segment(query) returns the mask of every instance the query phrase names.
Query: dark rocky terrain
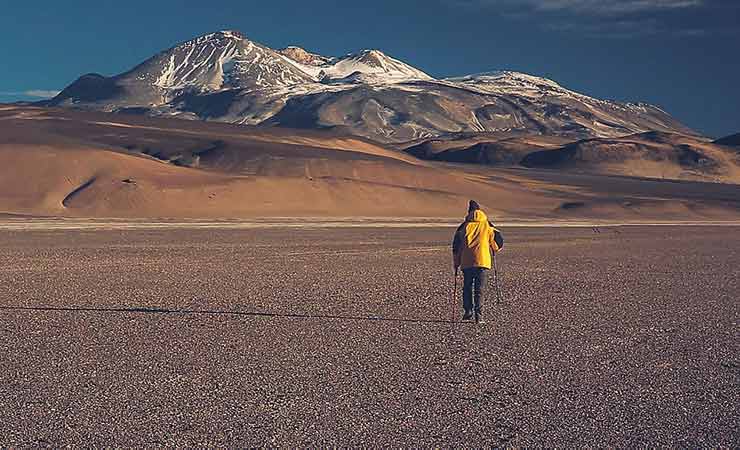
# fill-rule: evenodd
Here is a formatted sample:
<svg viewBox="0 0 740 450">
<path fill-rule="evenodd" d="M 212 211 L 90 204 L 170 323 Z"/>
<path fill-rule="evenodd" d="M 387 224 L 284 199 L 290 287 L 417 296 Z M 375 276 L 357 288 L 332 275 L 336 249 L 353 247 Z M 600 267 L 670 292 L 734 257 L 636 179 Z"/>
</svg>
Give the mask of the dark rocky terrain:
<svg viewBox="0 0 740 450">
<path fill-rule="evenodd" d="M 559 148 L 541 150 L 529 153 L 520 160 L 521 165 L 528 167 L 549 168 L 563 170 L 573 169 L 595 173 L 619 173 L 625 175 L 659 178 L 691 179 L 720 182 L 740 183 L 740 154 L 732 149 L 697 137 L 653 131 L 614 139 L 598 138 L 583 140 L 571 143 Z"/>
<path fill-rule="evenodd" d="M 715 144 L 728 146 L 735 147 L 740 147 L 740 132 L 735 134 L 731 135 L 718 139 L 714 141 Z"/>
<path fill-rule="evenodd" d="M 276 229 L 230 230 L 161 229 L 133 231 L 0 231 L 0 445 L 9 447 L 112 446 L 336 446 L 735 447 L 740 446 L 737 335 L 740 250 L 736 227 L 504 228 L 507 244 L 498 258 L 504 297 L 498 304 L 492 292 L 485 306 L 486 326 L 449 322 L 461 313 L 451 302 L 452 278 L 448 245 L 453 229 Z"/>
<path fill-rule="evenodd" d="M 735 183 L 740 183 L 740 155 L 733 147 L 721 144 L 720 140 L 712 142 L 705 138 L 677 133 L 651 131 L 642 133 L 613 138 L 592 138 L 573 141 L 564 137 L 523 134 L 462 133 L 414 142 L 402 147 L 404 151 L 419 158 L 427 160 L 469 163 L 501 167 L 523 167 L 553 169 L 564 172 L 616 174 L 640 177 L 694 180 Z M 730 137 L 723 142 L 731 142 Z"/>
</svg>

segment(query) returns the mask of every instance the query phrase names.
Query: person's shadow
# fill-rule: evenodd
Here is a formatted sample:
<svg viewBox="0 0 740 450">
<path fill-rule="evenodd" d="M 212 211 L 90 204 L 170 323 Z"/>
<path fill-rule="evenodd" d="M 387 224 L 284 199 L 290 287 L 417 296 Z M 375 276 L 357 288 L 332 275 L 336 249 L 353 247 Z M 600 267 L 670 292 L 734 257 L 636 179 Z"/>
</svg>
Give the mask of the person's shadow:
<svg viewBox="0 0 740 450">
<path fill-rule="evenodd" d="M 30 311 L 53 312 L 86 312 L 109 313 L 128 313 L 188 315 L 221 315 L 244 316 L 295 319 L 316 319 L 362 321 L 381 321 L 415 323 L 432 323 L 449 324 L 454 322 L 449 320 L 437 319 L 408 319 L 373 316 L 361 316 L 314 314 L 257 312 L 239 311 L 204 310 L 134 307 L 113 307 L 109 308 L 93 307 L 61 307 L 39 306 L 24 307 L 18 306 L 0 306 L 0 310 L 7 311 Z"/>
</svg>

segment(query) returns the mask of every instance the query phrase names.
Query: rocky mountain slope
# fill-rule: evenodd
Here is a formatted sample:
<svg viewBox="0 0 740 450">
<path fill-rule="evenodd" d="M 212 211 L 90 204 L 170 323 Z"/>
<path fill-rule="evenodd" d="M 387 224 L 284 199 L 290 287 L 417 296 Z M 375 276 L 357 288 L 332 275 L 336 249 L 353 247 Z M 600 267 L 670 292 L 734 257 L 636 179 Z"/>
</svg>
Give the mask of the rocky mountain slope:
<svg viewBox="0 0 740 450">
<path fill-rule="evenodd" d="M 236 31 L 223 31 L 198 37 L 154 56 L 126 73 L 110 77 L 94 74 L 82 76 L 45 105 L 113 112 L 123 112 L 254 125 L 282 126 L 297 128 L 335 128 L 347 133 L 385 142 L 403 142 L 452 133 L 481 132 L 507 133 L 518 132 L 575 139 L 600 137 L 610 138 L 655 130 L 690 134 L 694 133 L 657 106 L 640 103 L 624 103 L 597 99 L 571 91 L 550 80 L 515 72 L 495 72 L 444 79 L 436 79 L 420 70 L 376 50 L 367 50 L 337 58 L 314 54 L 296 46 L 277 51 L 252 41 Z"/>
<path fill-rule="evenodd" d="M 683 134 L 653 131 L 614 138 L 590 138 L 573 141 L 565 137 L 524 134 L 496 134 L 480 133 L 460 134 L 424 140 L 402 148 L 405 152 L 421 159 L 459 163 L 473 163 L 490 166 L 554 169 L 564 172 L 611 174 L 675 180 L 679 179 L 740 184 L 740 153 L 733 147 L 716 143 L 703 138 Z"/>
<path fill-rule="evenodd" d="M 694 180 L 740 184 L 740 154 L 728 148 L 695 137 L 663 132 L 648 132 L 619 138 L 598 138 L 582 140 L 554 149 L 539 150 L 528 154 L 521 160 L 521 164 L 526 167 L 570 169 L 595 173 L 618 174 L 641 177 Z"/>
<path fill-rule="evenodd" d="M 462 163 L 474 163 L 493 166 L 519 166 L 524 157 L 533 152 L 546 149 L 554 149 L 572 142 L 572 139 L 555 136 L 527 135 L 484 133 L 462 133 L 453 135 L 430 139 L 415 143 L 403 149 L 408 153 L 421 159 Z"/>
</svg>

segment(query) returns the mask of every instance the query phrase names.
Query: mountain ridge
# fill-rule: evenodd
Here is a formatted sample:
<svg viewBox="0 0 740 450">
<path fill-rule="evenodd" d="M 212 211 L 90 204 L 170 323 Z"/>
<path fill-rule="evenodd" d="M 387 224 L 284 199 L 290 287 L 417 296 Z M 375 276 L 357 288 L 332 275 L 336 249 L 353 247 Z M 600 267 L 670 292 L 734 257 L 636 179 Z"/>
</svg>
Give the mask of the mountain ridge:
<svg viewBox="0 0 740 450">
<path fill-rule="evenodd" d="M 626 103 L 597 99 L 568 89 L 553 80 L 513 71 L 496 71 L 440 79 L 375 49 L 368 49 L 338 57 L 320 55 L 296 46 L 275 50 L 251 40 L 241 32 L 225 30 L 191 39 L 155 55 L 128 71 L 111 77 L 92 74 L 82 76 L 44 105 L 114 112 L 123 112 L 201 120 L 211 120 L 242 124 L 315 128 L 340 127 L 351 133 L 384 142 L 401 142 L 459 132 L 500 132 L 523 131 L 544 135 L 565 136 L 580 139 L 591 137 L 617 137 L 651 130 L 696 134 L 657 106 L 641 103 Z"/>
<path fill-rule="evenodd" d="M 715 144 L 733 147 L 740 147 L 740 133 L 734 133 L 736 134 L 729 135 L 713 141 Z"/>
</svg>

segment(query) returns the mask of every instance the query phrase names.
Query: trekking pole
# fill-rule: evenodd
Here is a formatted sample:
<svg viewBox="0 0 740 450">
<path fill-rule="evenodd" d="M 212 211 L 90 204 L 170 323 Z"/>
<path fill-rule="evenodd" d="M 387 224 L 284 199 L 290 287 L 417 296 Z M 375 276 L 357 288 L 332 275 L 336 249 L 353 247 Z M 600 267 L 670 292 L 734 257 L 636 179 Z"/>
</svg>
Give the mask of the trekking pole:
<svg viewBox="0 0 740 450">
<path fill-rule="evenodd" d="M 458 270 L 459 269 L 455 268 L 453 288 L 450 305 L 451 305 L 451 315 L 450 326 L 448 334 L 448 348 L 451 351 L 452 342 L 455 324 L 455 299 L 457 290 Z"/>
<path fill-rule="evenodd" d="M 456 303 L 455 299 L 457 291 L 458 275 L 458 268 L 455 268 L 454 281 L 454 286 L 452 295 L 451 308 L 452 313 L 451 318 L 451 322 L 455 321 L 454 316 L 455 318 L 455 303 Z"/>
<path fill-rule="evenodd" d="M 497 300 L 499 304 L 503 303 L 503 295 L 502 295 L 499 283 L 499 276 L 497 268 L 495 253 L 494 251 L 493 256 L 494 278 L 497 296 Z"/>
</svg>

